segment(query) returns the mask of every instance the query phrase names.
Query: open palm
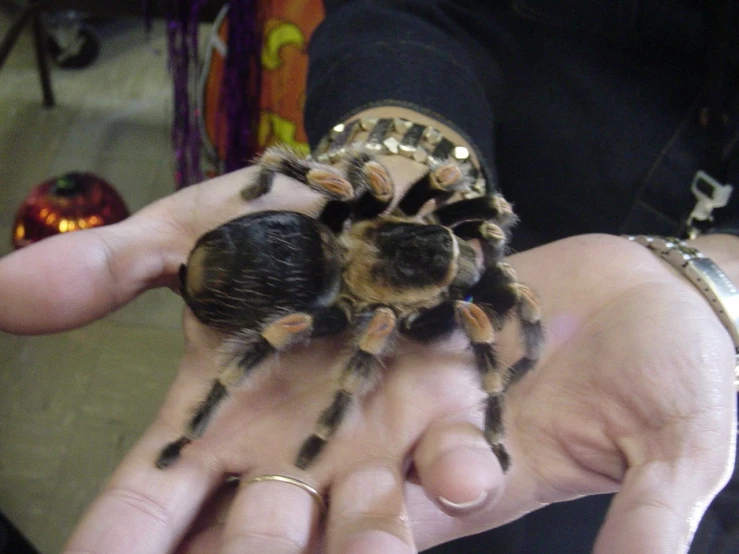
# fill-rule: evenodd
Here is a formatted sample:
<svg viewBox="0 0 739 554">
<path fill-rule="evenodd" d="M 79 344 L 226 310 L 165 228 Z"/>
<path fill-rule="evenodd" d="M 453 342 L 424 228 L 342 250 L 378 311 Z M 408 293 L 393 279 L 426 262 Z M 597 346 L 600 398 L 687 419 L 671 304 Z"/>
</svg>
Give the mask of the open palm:
<svg viewBox="0 0 739 554">
<path fill-rule="evenodd" d="M 728 476 L 733 454 L 735 427 L 735 396 L 731 385 L 733 361 L 732 343 L 702 295 L 644 248 L 614 237 L 591 236 L 571 238 L 513 257 L 520 275 L 539 291 L 545 304 L 548 333 L 547 349 L 539 368 L 510 390 L 509 445 L 517 463 L 506 477 L 506 488 L 500 503 L 466 518 L 436 517 L 417 490 L 410 489 L 411 506 L 420 506 L 415 528 L 419 537 L 432 535 L 431 543 L 447 538 L 457 529 L 465 533 L 503 523 L 547 503 L 577 498 L 588 493 L 618 492 L 598 541 L 600 552 L 678 552 L 684 549 L 705 507 Z"/>
</svg>

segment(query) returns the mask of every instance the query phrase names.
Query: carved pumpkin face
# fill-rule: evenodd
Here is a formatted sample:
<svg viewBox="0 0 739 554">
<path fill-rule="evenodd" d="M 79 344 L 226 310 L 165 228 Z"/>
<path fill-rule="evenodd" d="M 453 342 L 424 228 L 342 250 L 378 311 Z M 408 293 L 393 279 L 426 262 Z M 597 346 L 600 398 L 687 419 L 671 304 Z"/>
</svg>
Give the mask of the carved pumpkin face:
<svg viewBox="0 0 739 554">
<path fill-rule="evenodd" d="M 123 200 L 111 185 L 96 175 L 89 173 L 71 173 L 46 181 L 34 188 L 24 200 L 16 214 L 13 230 L 12 240 L 15 248 L 19 248 L 56 234 L 105 225 L 120 221 L 128 217 L 128 210 Z"/>
</svg>

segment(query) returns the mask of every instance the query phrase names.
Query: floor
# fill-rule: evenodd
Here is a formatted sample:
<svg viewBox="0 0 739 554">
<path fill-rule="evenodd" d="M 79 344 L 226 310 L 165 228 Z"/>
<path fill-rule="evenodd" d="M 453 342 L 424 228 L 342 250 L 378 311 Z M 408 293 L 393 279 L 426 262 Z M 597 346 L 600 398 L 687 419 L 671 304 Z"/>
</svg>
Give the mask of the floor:
<svg viewBox="0 0 739 554">
<path fill-rule="evenodd" d="M 20 337 L 0 333 L 0 508 L 43 553 L 59 552 L 79 516 L 153 416 L 173 374 L 182 351 L 179 298 L 167 290 L 150 292 L 119 312 L 80 330 L 52 336 Z M 99 58 L 88 68 L 72 71 L 54 68 L 52 78 L 58 106 L 44 109 L 30 38 L 25 35 L 0 72 L 0 256 L 10 251 L 11 227 L 15 211 L 34 184 L 72 170 L 94 172 L 115 185 L 132 212 L 173 190 L 172 157 L 169 139 L 171 101 L 163 23 L 157 23 L 149 36 L 140 20 L 95 23 L 102 44 Z M 8 29 L 9 15 L 0 12 L 0 37 Z"/>
</svg>

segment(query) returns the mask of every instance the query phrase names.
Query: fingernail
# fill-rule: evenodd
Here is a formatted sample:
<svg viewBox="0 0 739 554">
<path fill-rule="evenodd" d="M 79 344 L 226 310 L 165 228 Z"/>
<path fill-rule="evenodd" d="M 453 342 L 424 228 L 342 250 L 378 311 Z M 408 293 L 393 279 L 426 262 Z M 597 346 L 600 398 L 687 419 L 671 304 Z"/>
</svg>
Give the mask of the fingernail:
<svg viewBox="0 0 739 554">
<path fill-rule="evenodd" d="M 458 502 L 453 502 L 441 496 L 438 497 L 439 502 L 446 507 L 454 510 L 465 511 L 471 510 L 479 507 L 484 504 L 488 497 L 487 491 L 482 491 L 478 497 L 470 501 L 457 503 Z"/>
</svg>

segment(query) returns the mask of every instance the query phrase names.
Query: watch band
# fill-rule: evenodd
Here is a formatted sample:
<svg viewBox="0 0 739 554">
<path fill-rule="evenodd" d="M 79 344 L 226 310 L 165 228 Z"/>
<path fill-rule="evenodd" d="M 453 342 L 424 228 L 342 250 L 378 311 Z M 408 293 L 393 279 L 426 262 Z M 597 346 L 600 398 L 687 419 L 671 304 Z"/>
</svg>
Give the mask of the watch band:
<svg viewBox="0 0 739 554">
<path fill-rule="evenodd" d="M 668 238 L 640 235 L 625 237 L 651 250 L 675 268 L 693 284 L 703 295 L 708 301 L 731 336 L 735 346 L 736 360 L 734 382 L 735 387 L 739 392 L 739 292 L 736 287 L 716 263 L 706 257 L 698 250 L 689 246 L 683 241 L 676 238 Z"/>
</svg>

